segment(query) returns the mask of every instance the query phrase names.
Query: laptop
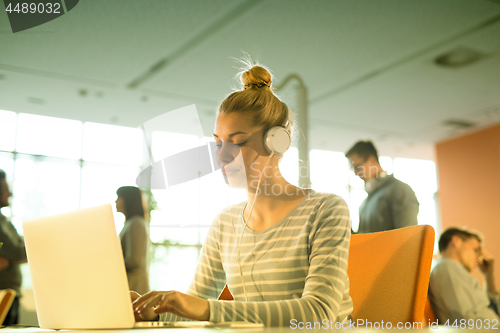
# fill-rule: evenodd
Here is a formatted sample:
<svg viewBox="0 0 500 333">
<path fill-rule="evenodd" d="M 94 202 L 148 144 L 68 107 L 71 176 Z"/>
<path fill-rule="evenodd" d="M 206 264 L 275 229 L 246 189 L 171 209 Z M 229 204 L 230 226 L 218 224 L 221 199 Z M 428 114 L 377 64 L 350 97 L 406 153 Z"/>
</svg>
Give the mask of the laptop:
<svg viewBox="0 0 500 333">
<path fill-rule="evenodd" d="M 116 230 L 111 205 L 108 204 L 54 216 L 25 221 L 23 225 L 24 236 L 38 319 L 40 327 L 45 329 L 91 329 L 132 328 L 135 323 L 130 297 L 126 272 L 121 246 Z"/>
<path fill-rule="evenodd" d="M 117 235 L 111 205 L 107 204 L 58 215 L 25 221 L 23 227 L 25 243 L 39 325 L 43 329 L 111 329 L 179 327 L 190 328 L 208 327 L 229 328 L 252 328 L 263 327 L 262 324 L 243 322 L 227 322 L 216 324 L 207 321 L 149 322 L 135 322 L 129 294 L 129 289 L 121 245 Z"/>
</svg>

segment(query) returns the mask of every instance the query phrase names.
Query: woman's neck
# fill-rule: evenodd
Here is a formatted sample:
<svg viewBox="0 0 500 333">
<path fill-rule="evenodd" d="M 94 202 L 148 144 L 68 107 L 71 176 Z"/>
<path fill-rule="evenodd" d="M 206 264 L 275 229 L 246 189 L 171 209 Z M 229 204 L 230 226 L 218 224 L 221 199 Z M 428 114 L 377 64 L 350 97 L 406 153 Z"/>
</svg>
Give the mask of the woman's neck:
<svg viewBox="0 0 500 333">
<path fill-rule="evenodd" d="M 302 189 L 291 184 L 285 180 L 279 172 L 279 169 L 273 167 L 271 176 L 263 175 L 259 188 L 257 190 L 257 183 L 254 179 L 249 186 L 249 190 L 247 194 L 248 198 L 248 202 L 243 213 L 244 220 L 251 229 L 256 231 L 266 229 L 276 223 L 289 213 L 308 194 L 307 190 Z M 265 174 L 269 175 L 269 171 Z"/>
</svg>

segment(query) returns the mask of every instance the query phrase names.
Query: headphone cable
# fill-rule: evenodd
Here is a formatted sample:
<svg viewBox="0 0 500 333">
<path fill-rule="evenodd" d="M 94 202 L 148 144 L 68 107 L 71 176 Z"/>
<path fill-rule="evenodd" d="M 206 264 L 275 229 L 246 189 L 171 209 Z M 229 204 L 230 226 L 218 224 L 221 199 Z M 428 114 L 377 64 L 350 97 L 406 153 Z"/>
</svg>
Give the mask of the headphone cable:
<svg viewBox="0 0 500 333">
<path fill-rule="evenodd" d="M 231 222 L 235 236 L 236 243 L 238 251 L 237 255 L 237 259 L 238 263 L 240 276 L 242 283 L 243 290 L 246 303 L 248 300 L 245 283 L 242 270 L 241 261 L 241 253 L 240 249 L 242 240 L 244 233 L 246 227 L 253 211 L 254 206 L 259 192 L 260 184 L 266 168 L 274 153 L 272 152 L 269 157 L 262 171 L 257 185 L 256 190 L 255 196 L 247 218 L 245 221 L 244 214 L 244 210 L 242 213 L 244 225 L 243 226 L 242 232 L 240 236 L 240 240 L 238 241 L 234 224 L 232 217 L 232 214 L 229 210 L 229 214 Z M 226 193 L 226 197 L 229 203 L 227 195 L 227 190 Z"/>
</svg>

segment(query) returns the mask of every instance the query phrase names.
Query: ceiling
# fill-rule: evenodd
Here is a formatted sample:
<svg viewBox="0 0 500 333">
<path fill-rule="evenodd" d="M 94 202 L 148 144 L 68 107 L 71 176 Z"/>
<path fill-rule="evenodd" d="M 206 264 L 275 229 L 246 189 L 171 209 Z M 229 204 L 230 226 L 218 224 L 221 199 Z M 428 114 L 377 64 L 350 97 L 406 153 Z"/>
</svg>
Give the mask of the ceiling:
<svg viewBox="0 0 500 333">
<path fill-rule="evenodd" d="M 243 51 L 270 68 L 275 75 L 274 84 L 278 85 L 293 73 L 303 80 L 308 92 L 309 148 L 345 151 L 358 139 L 373 139 L 382 155 L 434 159 L 434 143 L 500 122 L 500 1 L 441 0 L 427 1 L 401 0 L 267 0 L 177 0 L 82 0 L 68 13 L 52 21 L 25 31 L 12 33 L 4 8 L 0 2 L 0 109 L 135 127 L 168 111 L 195 104 L 206 135 L 211 135 L 217 104 L 240 83 L 235 77 Z M 437 66 L 435 58 L 458 49 L 470 50 L 480 55 L 478 60 L 460 67 Z M 297 84 L 292 82 L 279 91 L 279 96 L 297 112 Z M 464 123 L 470 126 L 446 125 L 449 120 Z"/>
</svg>

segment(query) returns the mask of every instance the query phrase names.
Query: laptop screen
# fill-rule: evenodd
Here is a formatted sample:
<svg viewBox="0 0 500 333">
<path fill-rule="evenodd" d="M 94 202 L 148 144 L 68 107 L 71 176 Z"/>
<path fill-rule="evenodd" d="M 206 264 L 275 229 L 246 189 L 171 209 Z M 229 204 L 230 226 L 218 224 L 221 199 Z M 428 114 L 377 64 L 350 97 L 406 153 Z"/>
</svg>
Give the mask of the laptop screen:
<svg viewBox="0 0 500 333">
<path fill-rule="evenodd" d="M 128 285 L 122 251 L 115 227 L 111 205 L 108 204 L 54 216 L 25 221 L 23 227 L 27 253 L 38 319 L 41 328 L 54 329 L 127 328 L 134 327 L 134 318 L 128 291 Z"/>
</svg>

